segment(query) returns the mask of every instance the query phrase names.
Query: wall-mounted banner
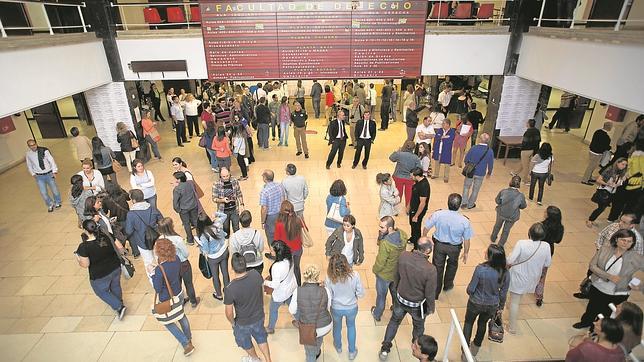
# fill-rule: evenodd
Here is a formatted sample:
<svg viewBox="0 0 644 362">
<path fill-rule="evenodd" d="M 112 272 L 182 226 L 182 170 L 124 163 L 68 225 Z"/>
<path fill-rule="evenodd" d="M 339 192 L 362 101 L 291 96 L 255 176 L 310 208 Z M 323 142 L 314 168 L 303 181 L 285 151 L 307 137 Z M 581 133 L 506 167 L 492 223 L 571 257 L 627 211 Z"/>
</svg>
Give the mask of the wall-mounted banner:
<svg viewBox="0 0 644 362">
<path fill-rule="evenodd" d="M 130 130 L 134 130 L 133 124 L 125 87 L 123 82 L 113 82 L 108 84 L 88 90 L 84 92 L 87 104 L 98 135 L 106 146 L 110 147 L 114 151 L 120 151 L 120 145 L 117 140 L 116 124 L 119 122 L 124 122 Z"/>
</svg>

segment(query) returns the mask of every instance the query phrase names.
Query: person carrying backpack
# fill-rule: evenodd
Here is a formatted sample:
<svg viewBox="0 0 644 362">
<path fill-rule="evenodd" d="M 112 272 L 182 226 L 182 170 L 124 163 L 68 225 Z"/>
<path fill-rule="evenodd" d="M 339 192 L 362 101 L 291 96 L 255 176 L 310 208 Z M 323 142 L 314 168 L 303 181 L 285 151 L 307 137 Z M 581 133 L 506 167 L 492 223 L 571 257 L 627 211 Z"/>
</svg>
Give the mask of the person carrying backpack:
<svg viewBox="0 0 644 362">
<path fill-rule="evenodd" d="M 261 276 L 264 267 L 261 253 L 264 247 L 264 239 L 263 234 L 256 229 L 250 227 L 252 220 L 252 216 L 249 210 L 245 210 L 240 213 L 239 219 L 241 226 L 239 230 L 233 233 L 229 240 L 230 246 L 232 253 L 238 253 L 242 255 L 246 262 L 247 270 L 255 269 Z"/>
</svg>

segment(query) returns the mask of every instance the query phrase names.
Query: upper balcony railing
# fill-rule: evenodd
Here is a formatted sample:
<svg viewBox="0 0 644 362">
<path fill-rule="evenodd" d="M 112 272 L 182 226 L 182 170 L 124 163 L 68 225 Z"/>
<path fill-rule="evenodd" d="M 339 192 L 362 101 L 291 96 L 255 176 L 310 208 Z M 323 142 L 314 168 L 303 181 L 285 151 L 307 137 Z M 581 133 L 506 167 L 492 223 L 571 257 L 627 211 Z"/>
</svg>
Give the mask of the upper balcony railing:
<svg viewBox="0 0 644 362">
<path fill-rule="evenodd" d="M 635 19 L 629 16 L 629 10 L 636 0 L 624 0 L 619 10 L 619 14 L 609 18 L 599 18 L 591 17 L 592 8 L 588 8 L 589 4 L 578 1 L 573 7 L 565 7 L 560 4 L 565 2 L 561 0 L 541 0 L 540 12 L 538 17 L 533 18 L 537 27 L 552 27 L 567 28 L 571 29 L 587 27 L 612 27 L 615 32 L 621 30 L 627 25 L 632 26 L 644 27 L 644 19 Z M 544 17 L 544 12 L 549 6 L 553 6 L 553 4 L 557 6 L 557 18 L 552 18 Z M 642 0 L 637 0 L 641 5 Z"/>
<path fill-rule="evenodd" d="M 13 17 L 12 20 L 25 25 L 17 26 L 4 26 L 0 17 L 0 34 L 3 39 L 11 35 L 16 34 L 23 35 L 30 35 L 34 33 L 47 33 L 53 35 L 61 30 L 64 32 L 82 32 L 86 33 L 91 26 L 85 23 L 85 19 L 83 14 L 83 10 L 86 6 L 85 2 L 81 2 L 76 4 L 68 3 L 45 2 L 29 0 L 0 0 L 0 3 L 11 4 L 15 4 L 20 7 L 15 9 L 23 14 L 22 20 L 17 17 Z M 79 17 L 72 16 L 67 18 L 76 18 L 71 20 L 73 24 L 56 25 L 52 25 L 51 13 L 47 11 L 47 7 L 51 7 L 56 10 L 76 8 Z M 40 23 L 36 24 L 32 23 L 29 19 L 40 19 Z M 53 12 L 58 14 L 58 11 Z"/>
<path fill-rule="evenodd" d="M 120 4 L 112 2 L 109 4 L 113 8 L 118 9 L 118 13 L 120 20 L 115 23 L 118 30 L 149 30 L 182 29 L 199 28 L 201 25 L 201 15 L 198 1 L 191 0 L 189 1 L 180 1 L 160 3 L 124 3 Z"/>
<path fill-rule="evenodd" d="M 512 0 L 463 1 L 458 2 L 454 1 L 439 0 L 441 1 L 429 1 L 428 10 L 427 23 L 431 25 L 474 25 L 489 24 L 499 26 L 509 19 L 504 17 L 506 3 L 512 3 Z"/>
</svg>

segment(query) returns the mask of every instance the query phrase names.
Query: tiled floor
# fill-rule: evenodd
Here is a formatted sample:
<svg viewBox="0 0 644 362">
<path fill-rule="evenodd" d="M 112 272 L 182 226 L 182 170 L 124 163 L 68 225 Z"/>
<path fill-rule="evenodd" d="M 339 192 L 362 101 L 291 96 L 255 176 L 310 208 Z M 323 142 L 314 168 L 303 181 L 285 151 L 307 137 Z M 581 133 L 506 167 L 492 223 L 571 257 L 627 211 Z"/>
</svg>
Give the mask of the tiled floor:
<svg viewBox="0 0 644 362">
<path fill-rule="evenodd" d="M 133 279 L 122 281 L 128 313 L 123 321 L 116 320 L 109 308 L 91 292 L 86 270 L 77 266 L 72 253 L 80 241 L 76 217 L 68 203 L 52 214 L 46 213 L 34 182 L 21 165 L 0 175 L 0 287 L 0 359 L 4 361 L 25 360 L 105 361 L 184 360 L 180 346 L 149 313 L 153 293 L 147 280 L 139 272 Z M 581 314 L 586 304 L 570 296 L 585 273 L 587 263 L 593 253 L 596 231 L 587 229 L 583 223 L 593 205 L 589 200 L 594 189 L 577 183 L 585 165 L 586 147 L 571 135 L 544 132 L 543 138 L 552 142 L 557 159 L 555 184 L 546 190 L 544 203 L 558 205 L 563 211 L 566 235 L 556 252 L 546 286 L 544 307 L 536 307 L 532 296 L 524 297 L 520 312 L 520 335 L 507 337 L 503 344 L 484 342 L 478 359 L 492 361 L 564 359 L 569 337 L 576 333 L 570 326 Z M 324 200 L 332 181 L 340 177 L 347 183 L 349 201 L 367 242 L 365 263 L 357 268 L 368 291 L 361 301 L 358 319 L 358 361 L 374 361 L 390 314 L 387 310 L 382 322 L 375 323 L 368 312 L 375 299 L 374 277 L 371 271 L 376 251 L 378 188 L 375 182 L 375 173 L 394 170 L 387 156 L 403 142 L 404 124 L 394 122 L 386 133 L 380 133 L 373 148 L 368 170 L 350 169 L 353 150 L 347 149 L 342 169 L 324 170 L 324 161 L 328 152 L 321 120 L 311 120 L 310 126 L 318 135 L 309 135 L 310 159 L 295 157 L 295 142 L 291 139 L 289 148 L 273 147 L 268 151 L 256 151 L 258 162 L 251 167 L 249 180 L 242 183 L 246 204 L 256 217 L 259 213 L 258 199 L 262 169 L 274 169 L 280 181 L 286 162 L 293 162 L 309 181 L 311 193 L 306 205 L 306 218 L 316 242 L 314 247 L 305 251 L 303 263 L 324 264 Z M 454 290 L 441 294 L 436 313 L 427 318 L 426 332 L 436 337 L 440 344 L 439 359 L 443 356 L 450 322 L 449 309 L 453 307 L 462 322 L 467 301 L 465 289 L 475 265 L 482 261 L 494 217 L 493 197 L 509 180 L 508 172 L 517 162 L 513 159 L 505 166 L 497 160 L 493 177 L 484 182 L 476 209 L 466 213 L 473 223 L 476 235 L 473 239 L 470 261 L 459 268 Z M 203 301 L 197 309 L 187 308 L 197 350 L 190 360 L 236 361 L 244 354 L 236 346 L 221 303 L 211 298 L 212 286 L 194 267 L 196 288 Z M 170 124 L 162 124 L 162 162 L 153 161 L 147 166 L 156 176 L 160 211 L 180 222 L 171 207 L 170 181 L 172 172 L 169 159 L 177 155 L 185 159 L 204 190 L 215 179 L 195 138 L 183 149 L 175 148 Z M 281 308 L 277 331 L 269 339 L 274 361 L 303 361 L 303 351 L 286 310 Z M 69 176 L 80 170 L 67 140 L 43 142 L 52 149 L 60 168 L 58 183 L 67 200 Z M 453 168 L 450 183 L 432 182 L 431 210 L 445 207 L 448 193 L 462 191 L 462 177 L 458 168 Z M 525 235 L 530 224 L 543 218 L 544 209 L 531 202 L 511 232 L 508 248 Z M 389 361 L 410 361 L 410 324 L 406 320 L 399 332 Z M 347 354 L 337 355 L 327 335 L 321 361 L 346 361 Z M 448 355 L 450 360 L 459 358 L 458 343 L 455 338 Z M 127 185 L 128 175 L 123 171 L 118 175 L 122 185 Z M 396 219 L 404 230 L 410 229 L 403 216 Z M 215 206 L 207 196 L 202 200 L 209 211 Z M 196 266 L 197 251 L 192 249 L 191 259 Z M 630 298 L 641 303 L 644 299 L 638 295 Z M 137 268 L 142 269 L 141 261 L 136 261 Z"/>
</svg>

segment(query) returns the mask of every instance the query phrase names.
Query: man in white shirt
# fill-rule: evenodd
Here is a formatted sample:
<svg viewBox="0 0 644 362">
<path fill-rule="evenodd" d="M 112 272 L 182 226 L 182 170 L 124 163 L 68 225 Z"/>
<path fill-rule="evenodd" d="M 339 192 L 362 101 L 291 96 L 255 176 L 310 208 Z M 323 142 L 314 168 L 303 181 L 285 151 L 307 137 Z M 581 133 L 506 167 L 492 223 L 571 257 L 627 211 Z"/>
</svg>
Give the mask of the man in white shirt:
<svg viewBox="0 0 644 362">
<path fill-rule="evenodd" d="M 285 192 L 286 198 L 289 201 L 293 204 L 295 213 L 299 217 L 303 217 L 304 206 L 306 198 L 308 197 L 309 191 L 306 179 L 300 175 L 296 175 L 297 167 L 293 164 L 289 163 L 286 167 L 286 176 L 282 182 L 282 186 Z"/>
<path fill-rule="evenodd" d="M 56 208 L 60 208 L 62 203 L 61 199 L 61 195 L 56 184 L 55 179 L 58 172 L 57 166 L 50 152 L 47 148 L 38 146 L 35 140 L 29 139 L 27 142 L 29 149 L 26 154 L 26 162 L 29 173 L 35 178 L 42 198 L 48 208 L 48 212 L 52 212 Z M 53 198 L 49 194 L 50 190 Z"/>
<path fill-rule="evenodd" d="M 428 116 L 429 117 L 424 117 L 422 123 L 417 126 L 416 131 L 416 145 L 421 143 L 425 143 L 426 145 L 430 146 L 435 135 L 434 127 L 432 123 L 432 119 Z M 428 150 L 432 148 L 429 146 Z"/>
<path fill-rule="evenodd" d="M 370 83 L 370 88 L 368 92 L 368 97 L 367 101 L 369 102 L 369 111 L 372 112 L 374 108 L 377 104 L 377 94 L 375 89 L 375 85 L 372 83 Z"/>
<path fill-rule="evenodd" d="M 439 93 L 438 98 L 438 102 L 441 106 L 441 110 L 446 117 L 449 112 L 449 105 L 453 96 L 456 94 L 460 94 L 464 92 L 460 91 L 453 91 L 451 86 L 447 85 L 443 91 Z"/>
<path fill-rule="evenodd" d="M 257 104 L 258 102 L 259 104 L 259 99 L 263 98 L 262 97 L 266 98 L 268 96 L 267 95 L 266 91 L 262 88 L 262 84 L 258 82 L 257 87 L 257 88 L 253 94 L 253 98 Z"/>
<path fill-rule="evenodd" d="M 178 96 L 174 95 L 172 98 L 172 105 L 170 109 L 170 113 L 174 124 L 176 129 L 176 137 L 177 143 L 179 147 L 184 147 L 182 143 L 189 143 L 186 136 L 185 121 L 185 115 Z"/>
</svg>

